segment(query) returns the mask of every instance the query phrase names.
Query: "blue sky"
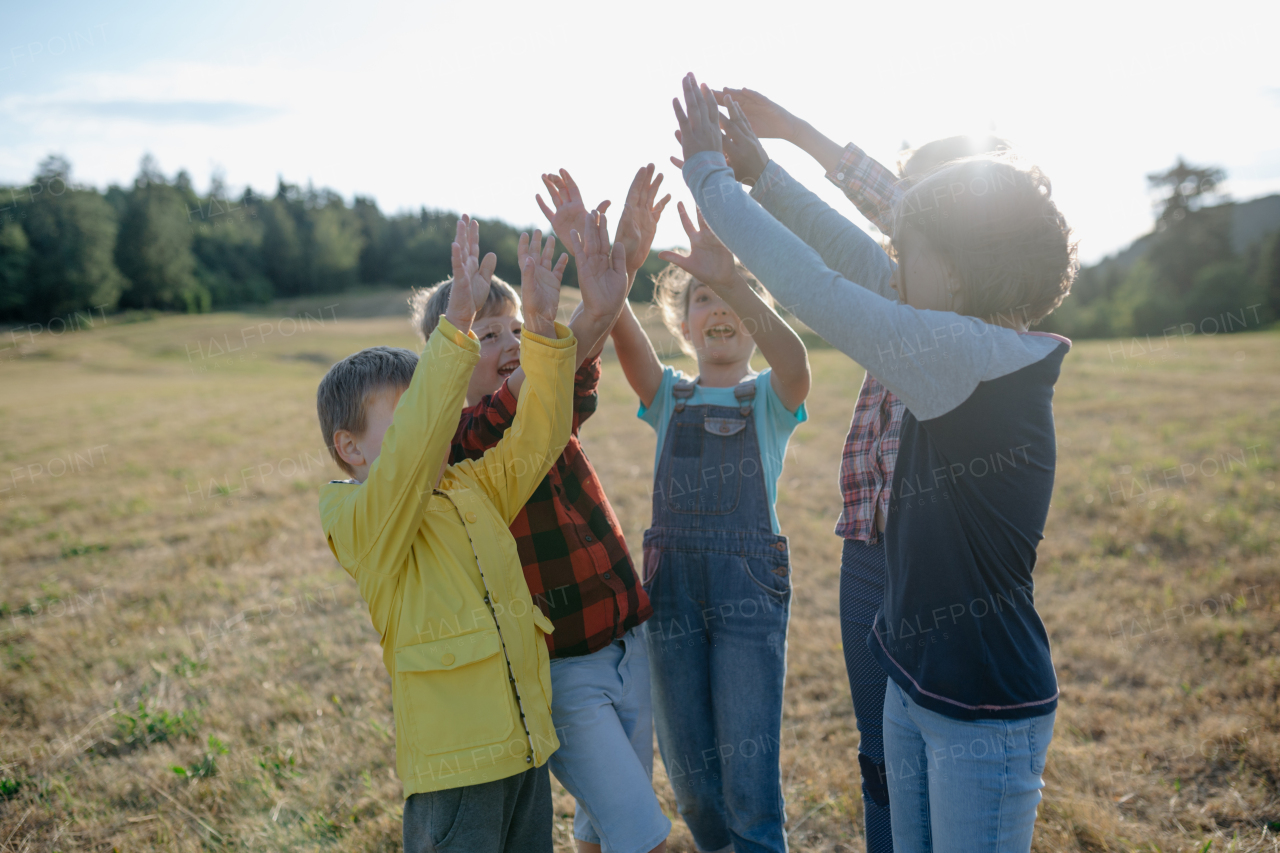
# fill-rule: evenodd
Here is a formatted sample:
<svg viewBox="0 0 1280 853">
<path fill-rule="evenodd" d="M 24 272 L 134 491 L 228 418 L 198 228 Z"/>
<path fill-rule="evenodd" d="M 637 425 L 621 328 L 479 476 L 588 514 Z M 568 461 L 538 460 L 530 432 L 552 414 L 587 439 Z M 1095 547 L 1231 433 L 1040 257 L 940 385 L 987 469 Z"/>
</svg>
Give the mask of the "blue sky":
<svg viewBox="0 0 1280 853">
<path fill-rule="evenodd" d="M 840 142 L 854 141 L 891 165 L 902 143 L 994 128 L 1047 171 L 1087 260 L 1096 260 L 1150 229 L 1152 214 L 1144 175 L 1171 165 L 1176 156 L 1226 167 L 1231 197 L 1243 199 L 1280 191 L 1280 67 L 1270 41 L 1280 25 L 1280 5 L 1242 2 L 1162 4 L 1152 20 L 1148 4 L 1098 3 L 879 4 L 792 2 L 697 6 L 688 2 L 517 4 L 340 4 L 232 1 L 209 4 L 0 3 L 0 183 L 24 183 L 49 152 L 69 157 L 76 181 L 99 186 L 132 181 L 143 153 L 151 152 L 168 175 L 185 167 L 202 190 L 218 172 L 230 187 L 272 191 L 277 178 L 373 196 L 387 212 L 425 205 L 506 219 L 516 225 L 543 224 L 533 198 L 541 171 L 569 167 L 592 202 L 607 197 L 620 203 L 635 167 L 657 162 L 677 198 L 690 199 L 666 157 L 677 152 L 670 100 L 689 69 L 711 84 L 758 88 Z M 804 153 L 781 141 L 765 141 L 770 155 L 856 221 L 862 221 Z M 675 211 L 662 222 L 658 245 L 684 243 Z"/>
</svg>

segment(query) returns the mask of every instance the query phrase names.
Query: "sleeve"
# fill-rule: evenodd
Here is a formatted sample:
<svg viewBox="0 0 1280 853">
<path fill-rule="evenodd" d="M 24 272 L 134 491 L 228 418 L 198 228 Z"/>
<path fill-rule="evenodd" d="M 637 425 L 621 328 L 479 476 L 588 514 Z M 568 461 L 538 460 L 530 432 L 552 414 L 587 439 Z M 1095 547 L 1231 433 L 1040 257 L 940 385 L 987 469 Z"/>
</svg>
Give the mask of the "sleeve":
<svg viewBox="0 0 1280 853">
<path fill-rule="evenodd" d="M 897 176 L 881 163 L 868 155 L 851 142 L 845 149 L 835 168 L 825 176 L 846 195 L 863 215 L 884 234 L 890 234 L 893 210 L 903 194 Z"/>
<path fill-rule="evenodd" d="M 475 482 L 499 511 L 507 525 L 511 523 L 563 451 L 570 438 L 573 416 L 573 377 L 577 341 L 568 327 L 556 322 L 557 338 L 553 340 L 522 330 L 522 365 L 526 374 L 513 423 L 501 440 L 478 460 L 467 460 L 454 466 L 456 473 Z"/>
<path fill-rule="evenodd" d="M 742 191 L 720 153 L 706 151 L 690 157 L 682 170 L 686 181 L 711 228 L 775 296 L 819 335 L 863 366 L 895 394 L 921 421 L 946 413 L 969 397 L 985 375 L 995 341 L 1017 333 L 984 323 L 980 319 L 947 312 L 920 310 L 888 299 L 828 268 L 820 254 Z M 890 265 L 886 256 L 878 269 L 887 279 Z M 779 168 L 774 181 L 792 182 Z M 875 246 L 865 234 L 855 228 L 861 239 Z"/>
<path fill-rule="evenodd" d="M 808 420 L 807 410 L 803 402 L 794 413 L 788 411 L 773 389 L 770 375 L 772 370 L 766 370 L 757 377 L 757 403 L 761 408 L 760 430 L 761 452 L 776 461 L 776 470 L 781 471 L 787 446 L 791 435 L 800 424 Z"/>
<path fill-rule="evenodd" d="M 355 493 L 342 502 L 325 530 L 333 553 L 360 581 L 360 573 L 389 574 L 402 572 L 409 549 L 419 528 L 423 503 L 430 497 L 436 478 L 448 455 L 471 373 L 479 359 L 479 343 L 473 335 L 465 335 L 442 317 L 421 355 L 408 388 L 401 395 L 377 459 L 373 462 L 365 483 L 355 487 Z"/>
<path fill-rule="evenodd" d="M 771 160 L 750 194 L 771 214 L 804 242 L 816 250 L 826 266 L 877 294 L 888 299 L 896 300 L 896 295 L 889 284 L 896 266 L 877 242 L 793 178 L 775 162 Z"/>
<path fill-rule="evenodd" d="M 639 418 L 649 424 L 656 430 L 669 419 L 673 397 L 672 390 L 679 377 L 677 370 L 669 365 L 664 365 L 662 379 L 658 390 L 649 406 L 641 404 L 637 413 Z"/>
<path fill-rule="evenodd" d="M 572 433 L 577 435 L 583 422 L 596 412 L 598 404 L 598 387 L 602 372 L 600 355 L 598 354 L 593 358 L 586 360 L 579 368 L 574 377 L 574 418 Z"/>
<path fill-rule="evenodd" d="M 453 441 L 449 463 L 455 464 L 465 459 L 476 459 L 498 442 L 514 420 L 517 402 L 504 382 L 495 393 L 484 397 L 475 405 L 464 408 Z"/>
</svg>

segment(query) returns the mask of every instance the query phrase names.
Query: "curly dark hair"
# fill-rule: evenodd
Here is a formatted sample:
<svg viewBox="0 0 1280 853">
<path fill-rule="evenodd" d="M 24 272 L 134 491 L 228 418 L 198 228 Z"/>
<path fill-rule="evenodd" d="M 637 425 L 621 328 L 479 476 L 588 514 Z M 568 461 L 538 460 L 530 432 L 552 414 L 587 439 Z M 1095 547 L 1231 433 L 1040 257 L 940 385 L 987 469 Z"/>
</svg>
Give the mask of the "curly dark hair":
<svg viewBox="0 0 1280 853">
<path fill-rule="evenodd" d="M 1038 168 L 1006 155 L 991 154 L 954 161 L 928 172 L 906 190 L 895 211 L 893 231 L 899 238 L 905 228 L 923 236 L 928 246 L 959 280 L 965 314 L 982 318 L 1016 317 L 1033 326 L 1054 310 L 1068 294 L 1078 270 L 1077 249 L 1067 222 L 1052 198 L 1051 182 Z"/>
</svg>

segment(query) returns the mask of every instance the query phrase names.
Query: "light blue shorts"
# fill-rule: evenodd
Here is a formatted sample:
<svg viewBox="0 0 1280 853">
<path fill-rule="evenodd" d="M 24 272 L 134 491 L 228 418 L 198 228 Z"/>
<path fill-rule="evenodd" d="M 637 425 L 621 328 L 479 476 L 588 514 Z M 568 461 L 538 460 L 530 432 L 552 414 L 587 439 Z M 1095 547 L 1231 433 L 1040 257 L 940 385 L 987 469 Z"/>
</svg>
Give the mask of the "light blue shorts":
<svg viewBox="0 0 1280 853">
<path fill-rule="evenodd" d="M 574 838 L 601 846 L 604 853 L 646 853 L 666 838 L 672 825 L 661 810 L 652 786 L 653 736 L 648 655 L 645 639 L 633 629 L 610 645 L 589 655 L 551 660 L 552 715 L 560 745 L 549 761 L 552 772 L 576 801 Z"/>
</svg>

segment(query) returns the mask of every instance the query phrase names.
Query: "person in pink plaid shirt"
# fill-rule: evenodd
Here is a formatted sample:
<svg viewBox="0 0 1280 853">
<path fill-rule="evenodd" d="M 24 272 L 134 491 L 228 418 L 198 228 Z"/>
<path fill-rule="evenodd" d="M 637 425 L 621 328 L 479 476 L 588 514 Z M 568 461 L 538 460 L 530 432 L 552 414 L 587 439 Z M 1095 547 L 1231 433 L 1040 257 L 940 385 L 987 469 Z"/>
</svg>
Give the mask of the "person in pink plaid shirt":
<svg viewBox="0 0 1280 853">
<path fill-rule="evenodd" d="M 886 853 L 893 850 L 888 789 L 884 765 L 882 718 L 887 681 L 884 671 L 872 656 L 865 641 L 883 599 L 886 564 L 883 536 L 904 409 L 903 403 L 868 373 L 860 390 L 842 457 L 840 476 L 843 507 L 834 532 L 844 538 L 841 574 L 841 628 L 845 660 L 860 735 L 859 762 L 863 780 L 864 824 L 867 853 Z M 997 138 L 952 137 L 934 141 L 912 151 L 903 151 L 897 175 L 852 143 L 844 148 L 760 93 L 747 89 L 726 89 L 715 95 L 722 105 L 726 94 L 742 107 L 757 137 L 785 139 L 806 151 L 826 170 L 826 175 L 882 234 L 889 234 L 893 210 L 906 185 L 941 164 L 967 156 L 1009 149 L 1009 143 Z"/>
</svg>

